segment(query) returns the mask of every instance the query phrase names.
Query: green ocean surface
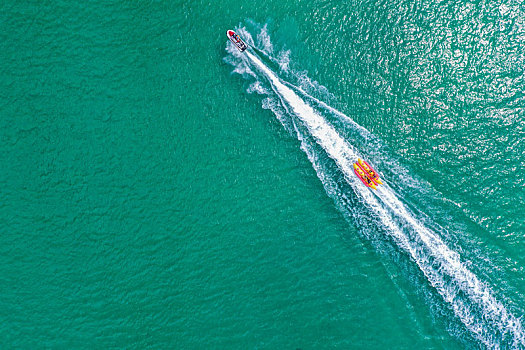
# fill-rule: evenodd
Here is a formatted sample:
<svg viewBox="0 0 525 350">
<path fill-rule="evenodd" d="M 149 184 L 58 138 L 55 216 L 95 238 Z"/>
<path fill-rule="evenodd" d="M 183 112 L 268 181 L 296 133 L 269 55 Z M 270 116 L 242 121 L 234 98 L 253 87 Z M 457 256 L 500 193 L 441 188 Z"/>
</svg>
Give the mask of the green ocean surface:
<svg viewBox="0 0 525 350">
<path fill-rule="evenodd" d="M 0 292 L 0 348 L 305 349 L 430 349 L 525 348 L 523 317 L 525 306 L 525 54 L 525 9 L 520 1 L 280 1 L 20 2 L 6 0 L 0 6 L 0 189 Z M 266 66 L 296 91 L 302 100 L 323 112 L 341 136 L 374 163 L 398 198 L 428 230 L 436 233 L 499 302 L 491 304 L 460 283 L 464 270 L 445 271 L 437 251 L 420 250 L 420 265 L 392 236 L 331 158 L 299 120 L 285 100 L 251 60 L 234 51 L 225 36 L 227 28 L 240 31 Z M 358 140 L 357 129 L 315 101 L 327 103 L 370 132 Z M 421 238 L 406 219 L 389 210 L 390 217 L 413 239 Z M 455 309 L 463 307 L 470 313 L 462 318 Z M 438 288 L 453 291 L 449 301 Z"/>
</svg>

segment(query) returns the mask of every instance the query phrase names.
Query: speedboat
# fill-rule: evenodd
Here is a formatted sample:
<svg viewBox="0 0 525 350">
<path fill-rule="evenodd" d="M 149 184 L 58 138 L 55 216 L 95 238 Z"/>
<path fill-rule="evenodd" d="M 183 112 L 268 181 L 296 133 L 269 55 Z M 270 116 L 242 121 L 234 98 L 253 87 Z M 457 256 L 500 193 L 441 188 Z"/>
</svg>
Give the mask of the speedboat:
<svg viewBox="0 0 525 350">
<path fill-rule="evenodd" d="M 238 34 L 237 34 L 232 30 L 228 30 L 227 33 L 227 35 L 230 41 L 238 48 L 240 52 L 242 52 L 246 50 L 248 46 L 247 45 L 240 37 Z"/>
</svg>

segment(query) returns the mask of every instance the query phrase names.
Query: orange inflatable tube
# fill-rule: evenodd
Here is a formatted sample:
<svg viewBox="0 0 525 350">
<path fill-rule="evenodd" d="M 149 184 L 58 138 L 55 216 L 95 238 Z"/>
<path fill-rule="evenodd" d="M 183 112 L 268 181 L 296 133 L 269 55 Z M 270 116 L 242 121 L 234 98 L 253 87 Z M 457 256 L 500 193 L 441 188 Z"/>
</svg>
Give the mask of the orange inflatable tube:
<svg viewBox="0 0 525 350">
<path fill-rule="evenodd" d="M 364 171 L 373 182 L 378 185 L 382 183 L 377 172 L 365 161 L 358 158 L 358 162 L 355 164 L 358 164 L 360 168 Z"/>
<path fill-rule="evenodd" d="M 358 164 L 359 163 L 355 163 L 353 164 L 354 170 L 354 172 L 367 187 L 372 187 L 370 188 L 376 189 L 376 184 L 372 180 L 363 170 Z"/>
</svg>

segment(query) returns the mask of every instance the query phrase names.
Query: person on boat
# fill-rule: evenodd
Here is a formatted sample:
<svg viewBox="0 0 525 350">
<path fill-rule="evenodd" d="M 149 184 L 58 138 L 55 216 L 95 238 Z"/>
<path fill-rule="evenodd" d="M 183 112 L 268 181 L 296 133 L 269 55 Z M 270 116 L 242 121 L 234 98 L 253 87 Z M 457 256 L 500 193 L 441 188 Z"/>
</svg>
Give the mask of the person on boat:
<svg viewBox="0 0 525 350">
<path fill-rule="evenodd" d="M 366 183 L 370 185 L 371 184 L 371 180 L 368 176 L 367 177 L 365 173 L 361 173 L 360 176 L 362 178 L 366 181 Z"/>
</svg>

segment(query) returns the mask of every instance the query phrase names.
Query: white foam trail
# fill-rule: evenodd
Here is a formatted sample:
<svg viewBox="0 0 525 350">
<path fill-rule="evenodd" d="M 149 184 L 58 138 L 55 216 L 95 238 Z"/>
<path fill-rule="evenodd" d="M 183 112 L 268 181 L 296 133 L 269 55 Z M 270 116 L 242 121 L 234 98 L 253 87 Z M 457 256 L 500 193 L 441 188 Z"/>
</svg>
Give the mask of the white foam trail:
<svg viewBox="0 0 525 350">
<path fill-rule="evenodd" d="M 371 135 L 370 131 L 369 131 L 364 127 L 357 123 L 351 118 L 342 113 L 334 108 L 328 105 L 324 102 L 312 96 L 308 95 L 308 93 L 301 88 L 299 86 L 297 89 L 302 93 L 309 96 L 309 97 L 321 106 L 326 109 L 343 119 L 347 122 L 351 124 L 353 128 L 359 130 L 359 133 L 364 136 Z"/>
<path fill-rule="evenodd" d="M 248 52 L 245 53 L 270 80 L 273 87 L 281 98 L 285 99 L 286 105 L 291 107 L 296 115 L 300 117 L 312 134 L 322 145 L 328 152 L 331 157 L 343 167 L 348 167 L 348 163 L 353 164 L 358 158 L 357 152 L 338 134 L 336 130 L 319 115 L 315 112 L 313 108 L 304 102 L 294 91 L 283 84 L 270 69 L 265 66 L 257 57 Z M 355 176 L 351 179 L 355 182 Z M 347 160 L 341 163 L 340 160 Z"/>
<path fill-rule="evenodd" d="M 458 253 L 450 249 L 437 234 L 426 227 L 412 214 L 387 185 L 381 186 L 374 192 L 365 187 L 353 173 L 353 164 L 359 157 L 358 153 L 324 118 L 279 79 L 260 59 L 249 52 L 245 54 L 270 81 L 272 87 L 283 102 L 284 108 L 291 108 L 293 113 L 302 121 L 319 144 L 336 163 L 343 173 L 347 181 L 362 199 L 364 204 L 374 212 L 401 248 L 408 252 L 432 285 L 451 306 L 454 312 L 468 329 L 489 348 L 499 348 L 498 336 L 493 331 L 499 331 L 501 337 L 512 336 L 512 348 L 525 347 L 525 333 L 519 319 L 514 316 L 494 296 L 493 292 L 488 285 L 480 281 L 461 261 Z M 413 237 L 397 224 L 392 213 L 406 224 L 414 234 Z M 483 315 L 476 317 L 472 306 L 481 311 Z M 344 115 L 330 107 L 325 105 L 339 115 Z M 360 126 L 362 132 L 369 132 Z M 483 320 L 489 321 L 488 326 Z"/>
<path fill-rule="evenodd" d="M 267 24 L 265 24 L 261 29 L 258 35 L 257 36 L 258 47 L 262 49 L 266 54 L 271 55 L 273 52 L 273 45 L 270 39 L 268 32 Z"/>
<path fill-rule="evenodd" d="M 518 318 L 507 311 L 503 304 L 496 299 L 490 287 L 481 281 L 461 262 L 459 254 L 448 247 L 438 235 L 426 227 L 409 212 L 406 207 L 393 193 L 388 187 L 378 186 L 378 194 L 382 201 L 398 216 L 407 221 L 418 234 L 418 239 L 431 251 L 433 256 L 438 259 L 443 270 L 455 280 L 455 286 L 469 296 L 469 299 L 475 301 L 480 306 L 484 316 L 497 326 L 501 333 L 512 331 L 515 347 L 519 344 L 525 346 L 525 334 Z M 448 286 L 433 282 L 434 287 L 438 289 L 447 302 L 451 304 L 456 314 L 466 321 L 466 325 L 472 332 L 480 332 L 478 325 L 474 324 L 465 305 L 453 302 L 459 291 L 451 290 Z M 424 266 L 419 266 L 426 275 L 428 269 Z"/>
</svg>

